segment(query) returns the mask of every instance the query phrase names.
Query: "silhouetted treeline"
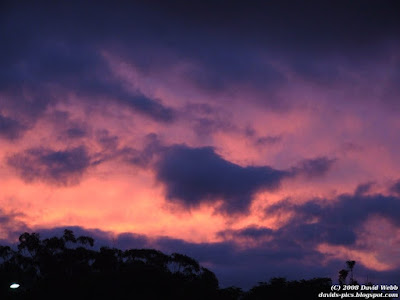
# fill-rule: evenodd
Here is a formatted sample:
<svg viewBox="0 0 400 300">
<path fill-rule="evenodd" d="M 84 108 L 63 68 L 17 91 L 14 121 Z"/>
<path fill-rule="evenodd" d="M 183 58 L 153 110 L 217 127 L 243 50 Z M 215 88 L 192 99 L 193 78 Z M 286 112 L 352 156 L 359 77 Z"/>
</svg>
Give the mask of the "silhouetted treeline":
<svg viewBox="0 0 400 300">
<path fill-rule="evenodd" d="M 205 299 L 218 297 L 218 280 L 213 273 L 188 256 L 176 253 L 170 255 L 166 255 L 159 251 L 151 249 L 134 249 L 123 251 L 113 248 L 103 247 L 98 251 L 90 249 L 94 242 L 93 238 L 85 236 L 75 237 L 72 231 L 66 229 L 62 237 L 54 237 L 42 240 L 37 233 L 23 233 L 19 239 L 18 250 L 13 250 L 7 246 L 0 246 L 0 280 L 1 284 L 0 299 L 9 299 L 13 298 L 24 299 L 57 299 L 61 298 L 78 299 L 95 299 L 99 297 L 103 299 L 156 299 Z M 9 287 L 12 282 L 20 283 L 20 288 L 13 290 Z"/>
<path fill-rule="evenodd" d="M 93 238 L 86 236 L 75 237 L 74 233 L 70 230 L 64 230 L 63 236 L 43 239 L 36 233 L 25 233 L 20 236 L 18 247 L 14 250 L 7 246 L 0 246 L 0 299 L 98 299 L 160 299 L 241 299 L 245 300 L 260 299 L 293 299 L 301 297 L 307 299 L 318 299 L 318 294 L 322 292 L 329 292 L 332 282 L 331 278 L 317 278 L 309 280 L 289 281 L 283 278 L 273 278 L 268 283 L 261 282 L 246 292 L 237 287 L 219 288 L 218 281 L 213 272 L 199 265 L 197 261 L 185 255 L 176 253 L 168 255 L 153 249 L 132 249 L 124 251 L 115 248 L 103 247 L 97 251 L 92 249 L 94 242 Z M 15 282 L 21 285 L 18 289 L 11 289 L 9 285 Z"/>
</svg>

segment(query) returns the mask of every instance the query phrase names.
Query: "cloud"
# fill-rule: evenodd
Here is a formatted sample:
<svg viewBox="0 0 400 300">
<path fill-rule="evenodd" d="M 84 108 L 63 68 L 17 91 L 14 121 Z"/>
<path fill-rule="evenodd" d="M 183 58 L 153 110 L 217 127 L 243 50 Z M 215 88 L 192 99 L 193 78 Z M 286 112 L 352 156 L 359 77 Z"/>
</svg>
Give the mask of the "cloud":
<svg viewBox="0 0 400 300">
<path fill-rule="evenodd" d="M 163 105 L 161 101 L 157 99 L 150 98 L 140 93 L 136 93 L 135 95 L 126 94 L 122 94 L 119 98 L 119 102 L 129 107 L 138 112 L 150 117 L 154 120 L 166 123 L 169 123 L 175 120 L 175 116 L 176 112 L 171 108 Z"/>
<path fill-rule="evenodd" d="M 288 5 L 259 2 L 251 6 L 238 2 L 223 5 L 209 2 L 192 4 L 175 1 L 168 6 L 158 0 L 154 4 L 140 3 L 126 3 L 115 8 L 106 3 L 99 3 L 95 8 L 72 1 L 67 4 L 46 6 L 46 11 L 39 6 L 29 5 L 23 8 L 10 4 L 5 11 L 1 31 L 4 41 L 0 62 L 3 67 L 0 77 L 0 86 L 9 96 L 6 104 L 14 107 L 16 114 L 21 111 L 35 119 L 51 104 L 65 100 L 52 94 L 48 88 L 56 86 L 75 93 L 83 99 L 95 98 L 92 103 L 115 103 L 158 122 L 168 124 L 179 118 L 180 114 L 164 100 L 136 88 L 136 93 L 129 82 L 129 88 L 115 76 L 103 54 L 108 52 L 128 65 L 132 65 L 144 77 L 160 74 L 170 74 L 180 81 L 188 82 L 209 93 L 231 92 L 236 93 L 238 87 L 261 92 L 261 99 L 246 94 L 246 102 L 255 101 L 271 108 L 291 107 L 299 101 L 279 96 L 276 90 L 291 83 L 287 72 L 297 74 L 308 82 L 331 84 L 341 80 L 348 82 L 352 80 L 351 76 L 344 77 L 342 70 L 348 67 L 362 71 L 370 57 L 386 57 L 386 41 L 398 41 L 400 23 L 389 2 L 383 5 L 370 2 L 357 3 L 350 6 L 339 3 L 326 5 L 316 2 L 306 5 L 295 3 L 290 5 L 295 9 L 288 9 Z M 201 117 L 194 129 L 201 135 L 225 124 Z M 386 99 L 396 99 L 396 89 L 391 89 Z M 34 99 L 25 99 L 22 89 L 34 95 Z M 172 69 L 185 64 L 179 74 L 173 74 Z M 394 74 L 388 79 L 396 83 L 398 75 Z M 69 13 L 74 15 L 74 22 L 68 17 Z M 364 11 L 362 15 L 358 13 L 360 9 Z"/>
<path fill-rule="evenodd" d="M 119 144 L 119 137 L 116 135 L 111 135 L 109 131 L 105 129 L 104 129 L 96 132 L 96 139 L 99 144 L 105 149 L 103 150 L 116 150 Z"/>
<path fill-rule="evenodd" d="M 227 90 L 234 84 L 250 85 L 259 88 L 273 90 L 287 81 L 285 75 L 270 64 L 264 61 L 253 52 L 246 49 L 242 49 L 237 44 L 235 48 L 230 48 L 229 46 L 222 43 L 217 49 L 201 48 L 193 49 L 191 53 L 186 52 L 185 55 L 190 58 L 195 66 L 187 70 L 184 75 L 186 79 L 202 90 L 216 93 Z"/>
<path fill-rule="evenodd" d="M 354 245 L 357 238 L 357 231 L 363 223 L 373 216 L 380 216 L 392 222 L 395 226 L 400 227 L 400 198 L 392 196 L 385 196 L 380 194 L 368 195 L 360 193 L 356 193 L 352 195 L 344 194 L 339 196 L 335 199 L 328 201 L 321 199 L 317 199 L 311 200 L 303 204 L 293 204 L 288 200 L 280 202 L 269 207 L 266 211 L 266 215 L 271 215 L 284 212 L 291 212 L 293 216 L 286 225 L 278 230 L 278 235 L 288 239 L 298 239 L 311 244 L 326 242 L 330 244 L 341 245 Z"/>
<path fill-rule="evenodd" d="M 180 112 L 181 118 L 190 123 L 193 128 L 193 131 L 200 137 L 205 137 L 214 134 L 218 132 L 231 132 L 237 130 L 237 126 L 232 122 L 232 117 L 226 110 L 224 106 L 220 106 L 216 103 L 211 104 L 207 103 L 192 103 L 188 102 Z"/>
<path fill-rule="evenodd" d="M 243 131 L 246 136 L 252 139 L 255 145 L 260 147 L 267 146 L 271 146 L 279 143 L 282 141 L 283 137 L 282 135 L 273 135 L 261 136 L 257 135 L 256 131 L 253 127 L 247 126 Z"/>
<path fill-rule="evenodd" d="M 157 180 L 163 183 L 166 189 L 166 197 L 169 201 L 177 202 L 187 208 L 193 208 L 198 206 L 204 202 L 213 202 L 219 200 L 223 201 L 220 211 L 228 213 L 233 213 L 246 212 L 248 209 L 254 194 L 261 189 L 273 190 L 278 188 L 282 179 L 289 174 L 284 171 L 279 171 L 267 166 L 257 167 L 243 167 L 225 160 L 214 151 L 212 147 L 193 148 L 182 145 L 175 145 L 166 148 L 161 157 L 155 166 L 157 175 Z"/>
<path fill-rule="evenodd" d="M 159 40 L 161 46 L 167 44 L 166 48 L 185 61 L 192 62 L 193 66 L 183 76 L 203 90 L 217 92 L 240 84 L 248 85 L 268 93 L 272 91 L 278 86 L 286 83 L 288 79 L 277 65 L 276 61 L 288 63 L 291 71 L 310 82 L 331 86 L 343 77 L 343 66 L 350 66 L 361 71 L 372 55 L 376 57 L 383 53 L 386 41 L 399 41 L 399 22 L 394 11 L 392 2 L 379 5 L 370 1 L 364 2 L 357 2 L 349 6 L 341 3 L 329 4 L 314 1 L 305 6 L 299 2 L 287 4 L 258 2 L 251 6 L 238 2 L 231 2 L 227 5 L 206 3 L 186 4 L 177 1 L 167 7 L 160 2 L 162 13 L 158 15 L 159 21 L 151 33 L 161 31 L 165 33 Z M 262 101 L 271 107 L 282 105 L 282 101 L 278 101 L 272 97 L 267 97 Z M 354 78 L 347 76 L 345 80 L 354 82 Z M 149 42 L 152 43 L 152 35 L 148 34 Z M 166 20 L 174 19 L 173 25 Z M 365 14 L 358 14 L 361 9 Z M 157 26 L 165 26 L 163 30 Z"/>
<path fill-rule="evenodd" d="M 200 136 L 205 136 L 209 135 L 214 134 L 218 131 L 228 131 L 234 129 L 234 125 L 229 122 L 228 121 L 215 118 L 207 118 L 201 117 L 194 120 L 194 131 Z"/>
<path fill-rule="evenodd" d="M 309 178 L 318 177 L 326 174 L 331 168 L 334 163 L 335 163 L 336 159 L 332 159 L 325 157 L 316 157 L 318 158 L 311 159 L 307 159 L 300 162 L 297 166 L 292 168 L 292 173 L 298 175 L 296 174 L 304 175 Z"/>
<path fill-rule="evenodd" d="M 390 189 L 391 192 L 395 193 L 400 196 L 400 180 L 399 180 L 391 186 Z"/>
<path fill-rule="evenodd" d="M 46 148 L 32 148 L 8 157 L 7 161 L 8 165 L 14 168 L 21 177 L 23 179 L 27 182 L 39 180 L 58 185 L 64 185 L 77 184 L 79 181 L 82 175 L 92 164 L 87 149 L 83 146 L 64 150 L 54 150 Z"/>
<path fill-rule="evenodd" d="M 257 226 L 253 225 L 254 226 L 249 226 L 241 229 L 233 230 L 228 230 L 220 231 L 217 235 L 225 240 L 229 239 L 242 238 L 250 238 L 255 240 L 260 239 L 264 237 L 270 237 L 274 235 L 274 230 L 273 230 L 269 228 Z"/>
<path fill-rule="evenodd" d="M 143 140 L 144 141 L 144 145 L 142 149 L 138 149 L 128 146 L 119 149 L 114 152 L 116 157 L 121 157 L 123 161 L 132 165 L 137 166 L 143 168 L 148 168 L 152 167 L 156 158 L 162 153 L 165 148 L 161 143 L 157 135 L 158 134 L 150 133 L 145 136 Z"/>
<path fill-rule="evenodd" d="M 24 133 L 33 127 L 38 120 L 44 116 L 51 103 L 56 103 L 53 97 L 47 90 L 42 89 L 38 86 L 34 86 L 28 87 L 23 84 L 19 85 L 17 84 L 8 90 L 4 89 L 1 91 L 0 100 L 0 105 L 1 109 L 0 116 L 0 136 L 1 136 L 10 140 L 14 140 L 23 137 Z"/>
<path fill-rule="evenodd" d="M 66 135 L 70 138 L 74 139 L 78 139 L 86 136 L 87 134 L 87 130 L 86 132 L 85 128 L 79 127 L 71 127 L 66 130 Z"/>
<path fill-rule="evenodd" d="M 204 203 L 215 203 L 219 205 L 217 210 L 222 213 L 247 213 L 255 194 L 262 190 L 274 191 L 279 188 L 283 179 L 303 175 L 310 178 L 325 175 L 336 160 L 323 157 L 305 160 L 294 167 L 284 170 L 275 169 L 269 166 L 241 166 L 226 160 L 216 153 L 213 147 L 191 147 L 181 144 L 164 146 L 155 135 L 143 150 L 128 148 L 121 149 L 120 153 L 125 159 L 132 164 L 143 167 L 152 167 L 156 174 L 156 180 L 164 185 L 166 200 L 179 205 L 189 210 L 197 208 Z"/>
<path fill-rule="evenodd" d="M 278 143 L 282 140 L 282 136 L 263 136 L 265 137 L 260 137 L 256 139 L 255 144 L 258 146 L 274 145 L 274 144 Z"/>
<path fill-rule="evenodd" d="M 20 137 L 27 128 L 27 127 L 17 120 L 12 118 L 7 117 L 0 114 L 0 137 L 2 137 L 9 140 L 14 140 Z"/>
<path fill-rule="evenodd" d="M 368 193 L 373 185 L 376 183 L 374 182 L 366 182 L 368 183 L 360 184 L 358 185 L 355 191 L 355 195 L 362 195 Z"/>
<path fill-rule="evenodd" d="M 222 286 L 224 287 L 234 285 L 245 288 L 249 288 L 260 281 L 266 281 L 273 277 L 282 276 L 292 279 L 318 277 L 325 276 L 333 270 L 336 275 L 335 263 L 340 264 L 336 261 L 332 261 L 329 265 L 322 266 L 315 262 L 322 261 L 323 255 L 315 250 L 294 242 L 279 240 L 258 243 L 256 246 L 246 247 L 238 247 L 233 237 L 220 242 L 210 243 L 192 243 L 177 239 L 165 237 L 160 237 L 154 241 L 156 248 L 168 252 L 177 252 L 184 253 L 194 258 L 211 270 L 215 272 Z M 251 232 L 250 235 L 257 239 L 263 234 L 267 234 L 268 229 L 260 228 L 260 233 Z M 243 235 L 244 230 L 238 230 L 238 234 Z M 303 270 L 307 268 L 307 273 Z"/>
<path fill-rule="evenodd" d="M 5 242 L 9 242 L 17 238 L 20 233 L 27 230 L 28 226 L 20 218 L 26 216 L 21 212 L 10 211 L 6 211 L 0 207 L 0 241 L 4 240 Z"/>
<path fill-rule="evenodd" d="M 396 229 L 400 229 L 400 198 L 378 194 L 370 195 L 356 193 L 340 195 L 336 198 L 329 201 L 325 199 L 314 199 L 302 204 L 296 204 L 289 200 L 282 201 L 269 207 L 267 211 L 267 215 L 276 215 L 282 213 L 290 213 L 290 217 L 284 225 L 277 229 L 253 225 L 238 229 L 226 229 L 218 233 L 218 237 L 222 238 L 225 242 L 238 243 L 239 248 L 232 247 L 234 259 L 258 269 L 257 260 L 264 268 L 264 274 L 294 277 L 298 276 L 303 277 L 312 274 L 319 274 L 316 276 L 328 276 L 334 279 L 343 262 L 338 261 L 338 256 L 331 257 L 332 253 L 318 252 L 318 245 L 325 244 L 341 247 L 346 247 L 354 252 L 347 251 L 347 255 L 356 255 L 357 251 L 371 253 L 378 262 L 386 263 L 386 247 L 373 241 L 378 239 L 371 234 L 369 242 L 364 241 L 367 233 L 361 231 L 366 223 L 374 217 L 380 217 L 394 225 Z M 399 272 L 398 267 L 382 272 L 374 271 L 374 267 L 370 268 L 368 263 L 360 258 L 361 263 L 357 268 L 357 281 L 368 277 L 376 282 L 382 282 L 386 280 L 393 280 Z M 398 266 L 398 261 L 391 258 L 388 265 Z M 387 242 L 396 245 L 396 240 L 394 236 Z M 230 278 L 225 273 L 225 279 Z M 294 269 L 289 269 L 290 264 Z M 315 263 L 316 261 L 325 263 Z M 216 270 L 220 266 L 216 265 Z M 258 276 L 262 276 L 261 272 Z"/>
<path fill-rule="evenodd" d="M 24 181 L 60 185 L 76 184 L 92 166 L 108 159 L 116 159 L 115 165 L 126 164 L 147 169 L 165 189 L 166 200 L 189 210 L 207 204 L 220 205 L 218 211 L 226 214 L 247 213 L 255 194 L 262 190 L 275 191 L 286 178 L 314 179 L 335 170 L 336 159 L 321 152 L 334 143 L 345 150 L 338 158 L 346 161 L 342 182 L 335 181 L 340 192 L 351 170 L 375 168 L 368 162 L 374 147 L 366 147 L 383 128 L 388 135 L 379 134 L 379 152 L 397 148 L 394 142 L 387 145 L 387 137 L 394 134 L 390 115 L 380 114 L 379 100 L 398 107 L 398 49 L 400 33 L 400 20 L 392 2 L 366 1 L 349 3 L 312 1 L 306 4 L 299 1 L 289 3 L 256 1 L 251 5 L 238 1 L 228 3 L 204 1 L 189 2 L 177 1 L 125 2 L 117 6 L 102 1 L 94 5 L 73 1 L 61 4 L 27 5 L 7 4 L 1 12 L 0 99 L 0 137 L 12 142 L 26 134 L 30 144 L 29 134 L 45 134 L 50 144 L 41 148 L 32 148 L 9 156 L 7 162 Z M 257 226 L 222 231 L 218 237 L 225 242 L 196 244 L 165 237 L 156 240 L 161 247 L 190 253 L 215 265 L 228 279 L 234 269 L 255 281 L 277 274 L 302 272 L 304 258 L 323 258 L 312 248 L 320 242 L 336 245 L 355 246 L 357 242 L 357 230 L 369 217 L 377 214 L 397 225 L 399 186 L 397 181 L 390 189 L 392 196 L 372 195 L 370 183 L 360 184 L 353 195 L 341 195 L 332 199 L 313 199 L 302 205 L 289 201 L 270 207 L 268 213 L 286 213 L 293 217 L 278 230 Z M 201 144 L 234 148 L 235 154 L 246 155 L 237 148 L 237 134 L 241 135 L 249 122 L 248 138 L 257 147 L 251 154 L 264 162 L 260 148 L 280 144 L 268 153 L 268 160 L 285 163 L 288 158 L 302 155 L 305 140 L 310 146 L 309 158 L 282 171 L 266 165 L 241 166 L 218 155 L 214 148 L 193 146 Z M 149 237 L 127 233 L 114 239 L 121 247 L 149 245 Z M 141 147 L 136 135 L 156 131 L 170 143 L 150 142 Z M 360 130 L 372 112 L 368 97 L 374 97 L 373 115 L 380 125 L 372 130 Z M 235 239 L 254 239 L 255 249 L 235 249 Z M 323 195 L 329 182 L 300 190 Z M 56 109 L 64 109 L 71 114 L 71 120 L 59 118 Z M 102 153 L 90 153 L 88 148 L 75 146 L 84 141 Z M 90 111 L 85 124 L 72 119 Z M 270 109 L 295 107 L 290 115 Z M 329 126 L 324 143 L 315 139 Z M 106 189 L 113 178 L 101 176 Z M 118 117 L 127 112 L 134 117 L 122 121 Z M 99 238 L 109 241 L 109 233 L 98 233 Z M 133 184 L 130 175 L 119 183 Z M 147 186 L 140 186 L 138 192 L 145 194 Z M 35 218 L 39 205 L 29 213 Z M 26 132 L 42 119 L 37 129 Z M 125 68 L 135 73 L 132 77 L 124 72 Z M 83 195 L 84 189 L 76 189 L 76 195 Z M 130 201 L 125 192 L 120 201 Z M 58 125 L 48 128 L 49 120 Z M 381 170 L 389 164 L 381 161 Z M 192 146 L 175 145 L 178 141 Z M 190 105 L 186 101 L 203 102 Z M 315 122 L 325 122 L 321 128 Z M 119 172 L 117 168 L 105 173 Z M 51 136 L 57 130 L 57 139 Z M 384 117 L 389 123 L 381 122 Z"/>
<path fill-rule="evenodd" d="M 127 91 L 126 87 L 120 79 L 115 77 L 109 65 L 101 52 L 102 45 L 107 42 L 99 36 L 92 36 L 82 27 L 76 32 L 70 32 L 71 25 L 68 20 L 58 20 L 60 32 L 51 27 L 46 27 L 45 22 L 54 17 L 38 11 L 36 16 L 28 15 L 22 10 L 9 9 L 7 23 L 13 29 L 9 33 L 8 28 L 4 28 L 7 44 L 10 49 L 6 61 L 4 61 L 3 72 L 7 76 L 0 76 L 0 85 L 8 96 L 4 101 L 11 107 L 16 98 L 24 104 L 13 107 L 17 111 L 24 110 L 27 115 L 37 118 L 39 114 L 33 111 L 45 111 L 49 104 L 66 101 L 54 94 L 54 87 L 76 93 L 81 100 L 97 103 L 101 100 L 116 103 L 159 122 L 168 123 L 175 119 L 175 113 L 173 109 L 163 104 L 161 100 L 144 95 L 141 91 Z M 42 22 L 36 22 L 32 28 L 23 26 L 14 23 L 13 15 L 26 17 L 28 20 L 39 15 L 43 17 Z M 20 39 L 27 38 L 25 43 L 17 42 L 14 36 L 19 31 Z M 78 43 L 73 41 L 81 33 L 85 41 Z M 82 9 L 71 4 L 65 6 L 65 9 Z M 33 100 L 26 96 L 26 91 L 36 96 Z M 86 23 L 85 19 L 76 19 L 76 23 Z M 48 11 L 60 9 L 52 5 Z M 108 40 L 114 37 L 105 35 Z M 19 92 L 24 89 L 25 93 Z M 30 111 L 29 107 L 35 108 Z M 41 32 L 40 36 L 36 32 Z"/>
</svg>

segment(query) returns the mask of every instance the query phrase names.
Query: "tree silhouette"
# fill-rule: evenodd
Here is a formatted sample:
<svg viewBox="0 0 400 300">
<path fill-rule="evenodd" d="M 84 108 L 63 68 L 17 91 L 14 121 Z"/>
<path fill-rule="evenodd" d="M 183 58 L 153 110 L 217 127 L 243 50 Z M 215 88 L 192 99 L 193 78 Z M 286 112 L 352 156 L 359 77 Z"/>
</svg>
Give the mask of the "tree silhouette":
<svg viewBox="0 0 400 300">
<path fill-rule="evenodd" d="M 181 253 L 165 254 L 155 249 L 130 249 L 123 251 L 116 248 L 102 247 L 98 250 L 93 249 L 94 239 L 88 236 L 75 236 L 73 231 L 66 229 L 61 237 L 53 237 L 42 239 L 38 233 L 23 233 L 19 238 L 19 243 L 15 250 L 8 246 L 0 246 L 0 299 L 94 299 L 98 298 L 115 299 L 202 299 L 242 300 L 263 299 L 293 299 L 297 298 L 318 299 L 318 294 L 322 292 L 329 292 L 332 282 L 331 278 L 318 278 L 296 281 L 289 281 L 285 278 L 272 278 L 267 282 L 261 282 L 245 293 L 238 287 L 220 288 L 218 280 L 214 273 L 201 265 L 194 259 Z M 346 261 L 347 268 L 339 272 L 339 284 L 345 284 L 350 271 L 350 283 L 356 283 L 353 277 L 353 271 L 356 261 Z M 12 282 L 18 282 L 22 286 L 17 290 L 12 291 L 9 287 Z"/>
<path fill-rule="evenodd" d="M 356 263 L 354 260 L 349 260 L 347 261 L 346 262 L 346 263 L 350 272 L 350 284 L 354 284 L 355 283 L 353 275 L 353 269 Z"/>
<path fill-rule="evenodd" d="M 69 242 L 76 243 L 77 240 L 76 239 L 72 230 L 65 229 L 64 231 L 63 238 L 65 242 Z"/>
<path fill-rule="evenodd" d="M 348 275 L 349 271 L 345 269 L 343 269 L 339 271 L 339 284 L 344 285 L 346 283 L 346 279 Z"/>
<path fill-rule="evenodd" d="M 94 239 L 87 236 L 76 237 L 71 230 L 66 229 L 61 237 L 52 237 L 41 240 L 39 233 L 22 233 L 16 251 L 7 246 L 0 246 L 0 299 L 43 299 L 66 298 L 72 299 L 95 298 L 112 298 L 121 299 L 129 297 L 141 299 L 213 299 L 217 297 L 219 287 L 217 279 L 213 272 L 203 267 L 191 257 L 177 253 L 167 255 L 157 250 L 151 249 L 132 249 L 124 251 L 114 248 L 102 247 L 97 251 L 90 248 L 94 245 Z M 8 286 L 13 282 L 22 284 L 18 291 L 12 291 Z"/>
<path fill-rule="evenodd" d="M 333 281 L 329 278 L 316 278 L 308 280 L 294 281 L 288 281 L 284 278 L 280 277 L 278 278 L 272 278 L 268 283 L 264 282 L 260 282 L 257 286 L 253 287 L 250 291 L 243 296 L 243 299 L 247 300 L 260 299 L 293 299 L 300 298 L 311 299 L 320 299 L 317 295 L 321 292 L 329 292 Z"/>
<path fill-rule="evenodd" d="M 356 263 L 356 261 L 352 260 L 347 260 L 346 263 L 347 269 L 343 269 L 339 271 L 339 282 L 341 285 L 346 284 L 346 281 L 347 277 L 349 274 L 350 272 L 349 284 L 357 284 L 359 283 L 355 280 L 354 279 L 353 274 L 353 270 Z"/>
</svg>

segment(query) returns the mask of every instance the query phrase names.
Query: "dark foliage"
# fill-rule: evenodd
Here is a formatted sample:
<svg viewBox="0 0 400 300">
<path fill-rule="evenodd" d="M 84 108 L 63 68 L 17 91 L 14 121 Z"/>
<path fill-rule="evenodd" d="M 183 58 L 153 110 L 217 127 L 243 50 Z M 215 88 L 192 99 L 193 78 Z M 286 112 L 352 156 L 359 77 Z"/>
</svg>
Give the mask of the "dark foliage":
<svg viewBox="0 0 400 300">
<path fill-rule="evenodd" d="M 294 299 L 298 298 L 317 299 L 320 293 L 329 293 L 333 281 L 329 278 L 316 278 L 308 280 L 288 281 L 284 278 L 273 278 L 268 282 L 261 282 L 246 292 L 237 287 L 219 288 L 218 281 L 214 273 L 200 265 L 196 260 L 183 254 L 175 253 L 168 255 L 154 249 L 131 249 L 124 251 L 114 248 L 102 247 L 97 251 L 93 249 L 94 239 L 87 236 L 76 237 L 72 231 L 65 229 L 62 237 L 54 237 L 43 239 L 36 233 L 23 233 L 19 238 L 19 244 L 15 250 L 8 246 L 0 246 L 0 299 L 138 299 L 211 299 L 234 300 L 273 299 Z M 346 284 L 346 278 L 350 271 L 350 284 L 358 284 L 353 278 L 353 269 L 356 261 L 346 261 L 349 270 L 344 269 L 339 272 L 339 280 L 341 284 Z M 21 284 L 17 290 L 9 288 L 12 283 Z"/>
<path fill-rule="evenodd" d="M 293 281 L 288 281 L 284 278 L 273 278 L 267 283 L 261 282 L 256 286 L 251 289 L 244 297 L 245 300 L 266 299 L 319 299 L 318 294 L 322 292 L 329 292 L 333 281 L 329 278 L 317 278 L 309 280 Z"/>
<path fill-rule="evenodd" d="M 95 299 L 99 298 L 104 299 L 197 299 L 218 298 L 218 281 L 215 275 L 207 269 L 199 265 L 197 261 L 187 256 L 175 253 L 169 256 L 159 251 L 151 249 L 134 249 L 123 251 L 113 248 L 103 247 L 98 251 L 90 249 L 95 241 L 90 237 L 82 236 L 76 238 L 71 230 L 65 230 L 62 238 L 54 237 L 41 240 L 38 233 L 25 233 L 20 236 L 18 250 L 14 251 L 9 246 L 0 246 L 0 299 Z M 8 287 L 14 282 L 20 283 L 20 288 L 13 290 Z"/>
</svg>

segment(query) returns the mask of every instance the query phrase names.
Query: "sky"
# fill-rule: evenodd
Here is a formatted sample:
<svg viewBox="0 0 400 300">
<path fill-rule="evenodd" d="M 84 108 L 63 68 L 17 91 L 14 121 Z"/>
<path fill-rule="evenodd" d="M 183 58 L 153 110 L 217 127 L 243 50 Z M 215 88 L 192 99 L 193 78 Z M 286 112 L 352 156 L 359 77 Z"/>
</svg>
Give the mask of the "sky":
<svg viewBox="0 0 400 300">
<path fill-rule="evenodd" d="M 155 248 L 168 253 L 177 252 L 189 255 L 214 272 L 223 287 L 234 285 L 245 289 L 274 277 L 285 277 L 291 280 L 330 277 L 335 281 L 346 260 L 356 260 L 354 276 L 358 281 L 393 284 L 400 278 L 400 29 L 399 8 L 391 1 L 173 1 L 134 1 L 2 2 L 0 12 L 0 241 L 13 244 L 23 231 L 40 232 L 43 236 L 61 233 L 64 227 L 93 236 L 98 243 L 121 248 Z"/>
</svg>

